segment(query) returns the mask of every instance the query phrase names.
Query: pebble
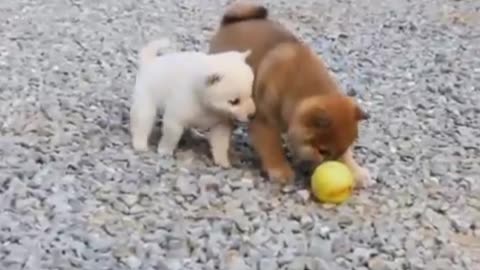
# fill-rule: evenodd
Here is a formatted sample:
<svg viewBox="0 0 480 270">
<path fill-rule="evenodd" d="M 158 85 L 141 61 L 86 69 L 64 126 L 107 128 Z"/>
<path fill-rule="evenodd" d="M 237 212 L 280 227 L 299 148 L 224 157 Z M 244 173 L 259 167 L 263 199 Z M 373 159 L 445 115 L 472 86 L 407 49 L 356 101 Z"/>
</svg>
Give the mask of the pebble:
<svg viewBox="0 0 480 270">
<path fill-rule="evenodd" d="M 341 255 L 349 253 L 351 249 L 351 244 L 348 238 L 344 235 L 340 235 L 334 238 L 333 237 L 332 248 L 332 252 L 335 254 Z"/>
<path fill-rule="evenodd" d="M 310 191 L 305 189 L 301 189 L 303 190 L 298 190 L 296 193 L 298 197 L 300 202 L 305 204 L 306 203 L 309 201 L 310 197 Z"/>
<path fill-rule="evenodd" d="M 257 267 L 257 270 L 278 270 L 279 267 L 277 261 L 274 259 L 272 259 L 264 258 L 260 260 Z"/>
<path fill-rule="evenodd" d="M 349 92 L 371 119 L 359 123 L 359 134 L 354 151 L 356 162 L 368 168 L 376 183 L 368 188 L 356 190 L 349 201 L 340 205 L 319 203 L 312 198 L 304 168 L 295 168 L 298 174 L 294 182 L 284 187 L 264 177 L 259 158 L 252 146 L 247 125 L 236 125 L 230 142 L 236 156 L 231 169 L 213 165 L 207 137 L 184 132 L 173 157 L 160 157 L 155 149 L 161 134 L 162 118 L 160 114 L 153 131 L 150 150 L 142 153 L 132 150 L 129 113 L 132 89 L 138 69 L 138 52 L 148 41 L 160 37 L 168 39 L 167 51 L 186 50 L 206 51 L 226 1 L 178 1 L 157 1 L 154 7 L 136 1 L 100 3 L 89 1 L 29 1 L 27 6 L 14 1 L 3 1 L 0 16 L 7 19 L 8 27 L 3 27 L 0 49 L 1 90 L 0 107 L 0 269 L 104 269 L 187 270 L 226 269 L 224 252 L 238 250 L 233 268 L 254 269 L 262 268 L 284 270 L 288 268 L 377 270 L 432 269 L 471 270 L 478 265 L 474 247 L 479 236 L 480 187 L 475 174 L 480 168 L 477 161 L 479 97 L 475 70 L 478 65 L 478 24 L 452 13 L 475 10 L 475 1 L 456 1 L 452 6 L 426 1 L 313 1 L 263 1 L 270 9 L 270 14 L 290 28 L 323 59 L 344 92 Z M 327 16 L 317 16 L 320 10 L 326 10 Z M 293 165 L 296 157 L 288 155 Z"/>
<path fill-rule="evenodd" d="M 330 240 L 326 240 L 322 238 L 316 237 L 311 237 L 309 240 L 309 249 L 308 254 L 313 257 L 318 257 L 322 258 L 329 259 L 333 257 L 332 250 L 332 241 Z"/>
<path fill-rule="evenodd" d="M 368 262 L 368 266 L 370 270 L 392 270 L 392 268 L 391 268 L 386 260 L 379 256 L 378 256 L 371 258 Z"/>
<path fill-rule="evenodd" d="M 366 264 L 369 260 L 371 256 L 371 255 L 375 253 L 375 251 L 371 249 L 362 248 L 358 247 L 360 248 L 354 248 L 352 255 L 353 263 L 356 265 L 362 265 Z"/>
</svg>

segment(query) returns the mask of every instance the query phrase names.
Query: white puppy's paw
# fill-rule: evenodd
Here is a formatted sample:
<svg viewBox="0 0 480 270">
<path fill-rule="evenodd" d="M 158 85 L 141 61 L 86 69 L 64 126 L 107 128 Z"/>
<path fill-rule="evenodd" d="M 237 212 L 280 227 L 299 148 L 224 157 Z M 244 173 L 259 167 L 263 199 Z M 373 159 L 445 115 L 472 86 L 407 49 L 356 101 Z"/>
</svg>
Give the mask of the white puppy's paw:
<svg viewBox="0 0 480 270">
<path fill-rule="evenodd" d="M 157 154 L 161 157 L 169 158 L 173 156 L 173 150 L 169 148 L 163 147 L 158 147 L 157 150 Z"/>
<path fill-rule="evenodd" d="M 147 142 L 137 140 L 133 140 L 132 142 L 133 148 L 135 151 L 140 152 L 147 152 L 149 150 Z"/>
<path fill-rule="evenodd" d="M 231 166 L 231 164 L 228 158 L 218 158 L 214 160 L 215 164 L 217 164 L 217 165 L 222 167 L 223 168 L 230 168 Z"/>
<path fill-rule="evenodd" d="M 365 188 L 372 185 L 374 183 L 369 171 L 369 170 L 363 167 L 359 167 L 357 168 L 356 168 L 354 173 L 355 183 L 356 188 Z"/>
</svg>

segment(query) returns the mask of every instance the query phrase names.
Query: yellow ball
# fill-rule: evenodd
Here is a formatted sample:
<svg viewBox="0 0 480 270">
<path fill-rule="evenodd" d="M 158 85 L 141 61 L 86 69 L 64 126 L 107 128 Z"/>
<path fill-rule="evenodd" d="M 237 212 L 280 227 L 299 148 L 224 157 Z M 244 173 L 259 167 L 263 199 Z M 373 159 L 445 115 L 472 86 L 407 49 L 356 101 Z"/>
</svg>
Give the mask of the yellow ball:
<svg viewBox="0 0 480 270">
<path fill-rule="evenodd" d="M 327 203 L 342 203 L 350 197 L 353 189 L 353 175 L 346 165 L 340 162 L 334 161 L 327 161 L 318 166 L 315 170 L 311 178 L 311 184 L 312 192 L 319 201 Z"/>
</svg>

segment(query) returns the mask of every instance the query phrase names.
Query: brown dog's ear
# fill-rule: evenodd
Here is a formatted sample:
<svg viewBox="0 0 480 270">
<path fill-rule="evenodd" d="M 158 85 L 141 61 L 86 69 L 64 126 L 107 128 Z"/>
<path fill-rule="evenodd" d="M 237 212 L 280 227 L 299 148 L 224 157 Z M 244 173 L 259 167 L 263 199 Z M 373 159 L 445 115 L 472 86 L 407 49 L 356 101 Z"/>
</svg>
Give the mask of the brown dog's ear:
<svg viewBox="0 0 480 270">
<path fill-rule="evenodd" d="M 211 86 L 219 82 L 222 78 L 223 77 L 219 74 L 215 73 L 208 75 L 206 81 L 206 86 Z"/>
<path fill-rule="evenodd" d="M 367 113 L 363 110 L 357 105 L 355 108 L 355 117 L 357 121 L 368 120 L 370 117 L 368 113 Z"/>
</svg>

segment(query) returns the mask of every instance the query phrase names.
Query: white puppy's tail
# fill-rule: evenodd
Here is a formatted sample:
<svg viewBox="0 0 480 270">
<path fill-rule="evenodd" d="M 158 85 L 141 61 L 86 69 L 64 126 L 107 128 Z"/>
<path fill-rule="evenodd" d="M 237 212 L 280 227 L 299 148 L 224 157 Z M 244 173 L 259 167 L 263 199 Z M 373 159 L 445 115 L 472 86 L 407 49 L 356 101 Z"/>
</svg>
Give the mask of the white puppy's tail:
<svg viewBox="0 0 480 270">
<path fill-rule="evenodd" d="M 140 64 L 140 65 L 144 65 L 147 64 L 153 60 L 157 57 L 161 49 L 164 49 L 170 46 L 170 40 L 166 38 L 162 38 L 164 39 L 155 40 L 147 44 L 141 51 L 139 56 Z"/>
</svg>

